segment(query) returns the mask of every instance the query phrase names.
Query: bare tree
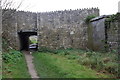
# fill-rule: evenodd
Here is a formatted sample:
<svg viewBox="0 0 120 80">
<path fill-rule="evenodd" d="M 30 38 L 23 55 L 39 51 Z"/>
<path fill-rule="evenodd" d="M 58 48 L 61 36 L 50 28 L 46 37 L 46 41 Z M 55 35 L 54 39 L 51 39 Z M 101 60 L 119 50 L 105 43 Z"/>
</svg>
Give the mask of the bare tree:
<svg viewBox="0 0 120 80">
<path fill-rule="evenodd" d="M 0 6 L 1 6 L 1 18 L 3 19 L 1 20 L 1 25 L 3 26 L 1 28 L 2 30 L 0 32 L 1 35 L 0 37 L 2 37 L 2 39 L 4 39 L 9 42 L 6 38 L 5 36 L 6 35 L 6 32 L 5 29 L 6 29 L 6 27 L 3 27 L 4 25 L 6 25 L 7 20 L 11 19 L 17 11 L 16 10 L 18 10 L 21 6 L 24 0 L 19 0 L 16 4 L 14 1 L 16 0 L 0 0 L 1 4 Z M 7 46 L 7 48 L 11 46 Z M 2 43 L 1 41 L 0 43 Z M 0 45 L 0 47 L 2 46 Z M 9 43 L 8 44 L 9 45 Z M 1 48 L 1 49 L 3 49 Z M 2 40 L 1 40 L 2 41 Z"/>
<path fill-rule="evenodd" d="M 14 0 L 1 0 L 1 5 L 3 9 L 7 8 L 11 8 L 18 9 L 22 4 L 24 0 L 21 0 L 20 3 L 19 2 L 17 6 L 16 3 L 15 4 Z"/>
<path fill-rule="evenodd" d="M 1 7 L 2 7 L 2 22 L 9 18 L 16 12 L 16 10 L 18 10 L 22 4 L 24 0 L 21 0 L 19 3 L 17 3 L 17 6 L 16 3 L 14 2 L 14 0 L 1 0 Z M 5 16 L 6 14 L 9 14 L 9 16 Z M 12 11 L 11 8 L 12 8 Z M 5 16 L 5 17 L 4 16 Z"/>
</svg>

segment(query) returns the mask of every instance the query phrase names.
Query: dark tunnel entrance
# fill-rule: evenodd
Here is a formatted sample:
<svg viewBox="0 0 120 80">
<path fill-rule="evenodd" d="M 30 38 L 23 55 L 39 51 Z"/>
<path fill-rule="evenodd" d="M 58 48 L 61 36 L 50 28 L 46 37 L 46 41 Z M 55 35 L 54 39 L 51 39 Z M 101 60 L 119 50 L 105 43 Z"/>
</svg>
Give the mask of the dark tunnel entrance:
<svg viewBox="0 0 120 80">
<path fill-rule="evenodd" d="M 18 32 L 20 43 L 20 50 L 23 51 L 21 50 L 29 51 L 30 50 L 29 46 L 30 44 L 29 37 L 33 35 L 36 36 L 37 36 L 37 32 L 35 31 L 22 31 Z M 38 44 L 35 45 L 37 46 L 33 49 L 36 50 L 37 50 L 38 46 Z"/>
</svg>

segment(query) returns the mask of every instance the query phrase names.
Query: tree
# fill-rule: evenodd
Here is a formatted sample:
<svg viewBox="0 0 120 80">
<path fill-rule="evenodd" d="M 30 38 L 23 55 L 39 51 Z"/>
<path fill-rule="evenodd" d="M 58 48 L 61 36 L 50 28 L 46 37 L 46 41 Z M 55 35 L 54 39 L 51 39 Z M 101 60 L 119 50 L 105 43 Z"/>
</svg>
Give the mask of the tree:
<svg viewBox="0 0 120 80">
<path fill-rule="evenodd" d="M 12 8 L 17 9 L 22 5 L 23 1 L 23 0 L 20 1 L 20 3 L 18 3 L 17 7 L 16 4 L 13 0 L 1 0 L 1 5 L 3 9 L 8 8 Z"/>
<path fill-rule="evenodd" d="M 10 16 L 12 16 L 16 11 L 17 10 L 19 9 L 22 4 L 24 0 L 21 0 L 19 4 L 18 2 L 17 6 L 16 3 L 12 0 L 1 0 L 2 14 L 2 22 L 11 17 Z M 10 15 L 7 17 L 3 17 L 7 14 L 8 14 Z M 12 8 L 12 9 L 10 13 L 10 8 Z"/>
</svg>

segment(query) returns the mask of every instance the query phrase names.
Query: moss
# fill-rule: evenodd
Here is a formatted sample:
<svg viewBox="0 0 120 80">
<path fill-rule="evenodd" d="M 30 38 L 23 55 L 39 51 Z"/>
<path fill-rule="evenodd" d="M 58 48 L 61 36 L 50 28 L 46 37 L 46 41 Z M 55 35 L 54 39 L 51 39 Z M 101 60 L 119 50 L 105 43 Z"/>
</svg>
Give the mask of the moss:
<svg viewBox="0 0 120 80">
<path fill-rule="evenodd" d="M 110 16 L 111 17 L 106 20 L 110 22 L 116 21 L 120 21 L 120 13 L 116 13 L 118 14 L 114 14 Z"/>
<path fill-rule="evenodd" d="M 90 20 L 98 16 L 94 15 L 90 15 L 86 17 L 85 22 L 88 23 L 90 22 Z"/>
</svg>

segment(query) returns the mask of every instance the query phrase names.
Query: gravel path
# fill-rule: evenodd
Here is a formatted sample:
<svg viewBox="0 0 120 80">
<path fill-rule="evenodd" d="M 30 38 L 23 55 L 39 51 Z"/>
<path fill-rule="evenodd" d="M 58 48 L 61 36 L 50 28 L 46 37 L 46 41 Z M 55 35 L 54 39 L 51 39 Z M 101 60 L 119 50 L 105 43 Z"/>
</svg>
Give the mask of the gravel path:
<svg viewBox="0 0 120 80">
<path fill-rule="evenodd" d="M 23 51 L 23 52 L 25 55 L 27 65 L 29 72 L 29 73 L 31 76 L 31 78 L 39 78 L 37 75 L 37 73 L 34 66 L 33 62 L 33 58 L 32 53 L 31 55 L 29 51 Z"/>
</svg>

